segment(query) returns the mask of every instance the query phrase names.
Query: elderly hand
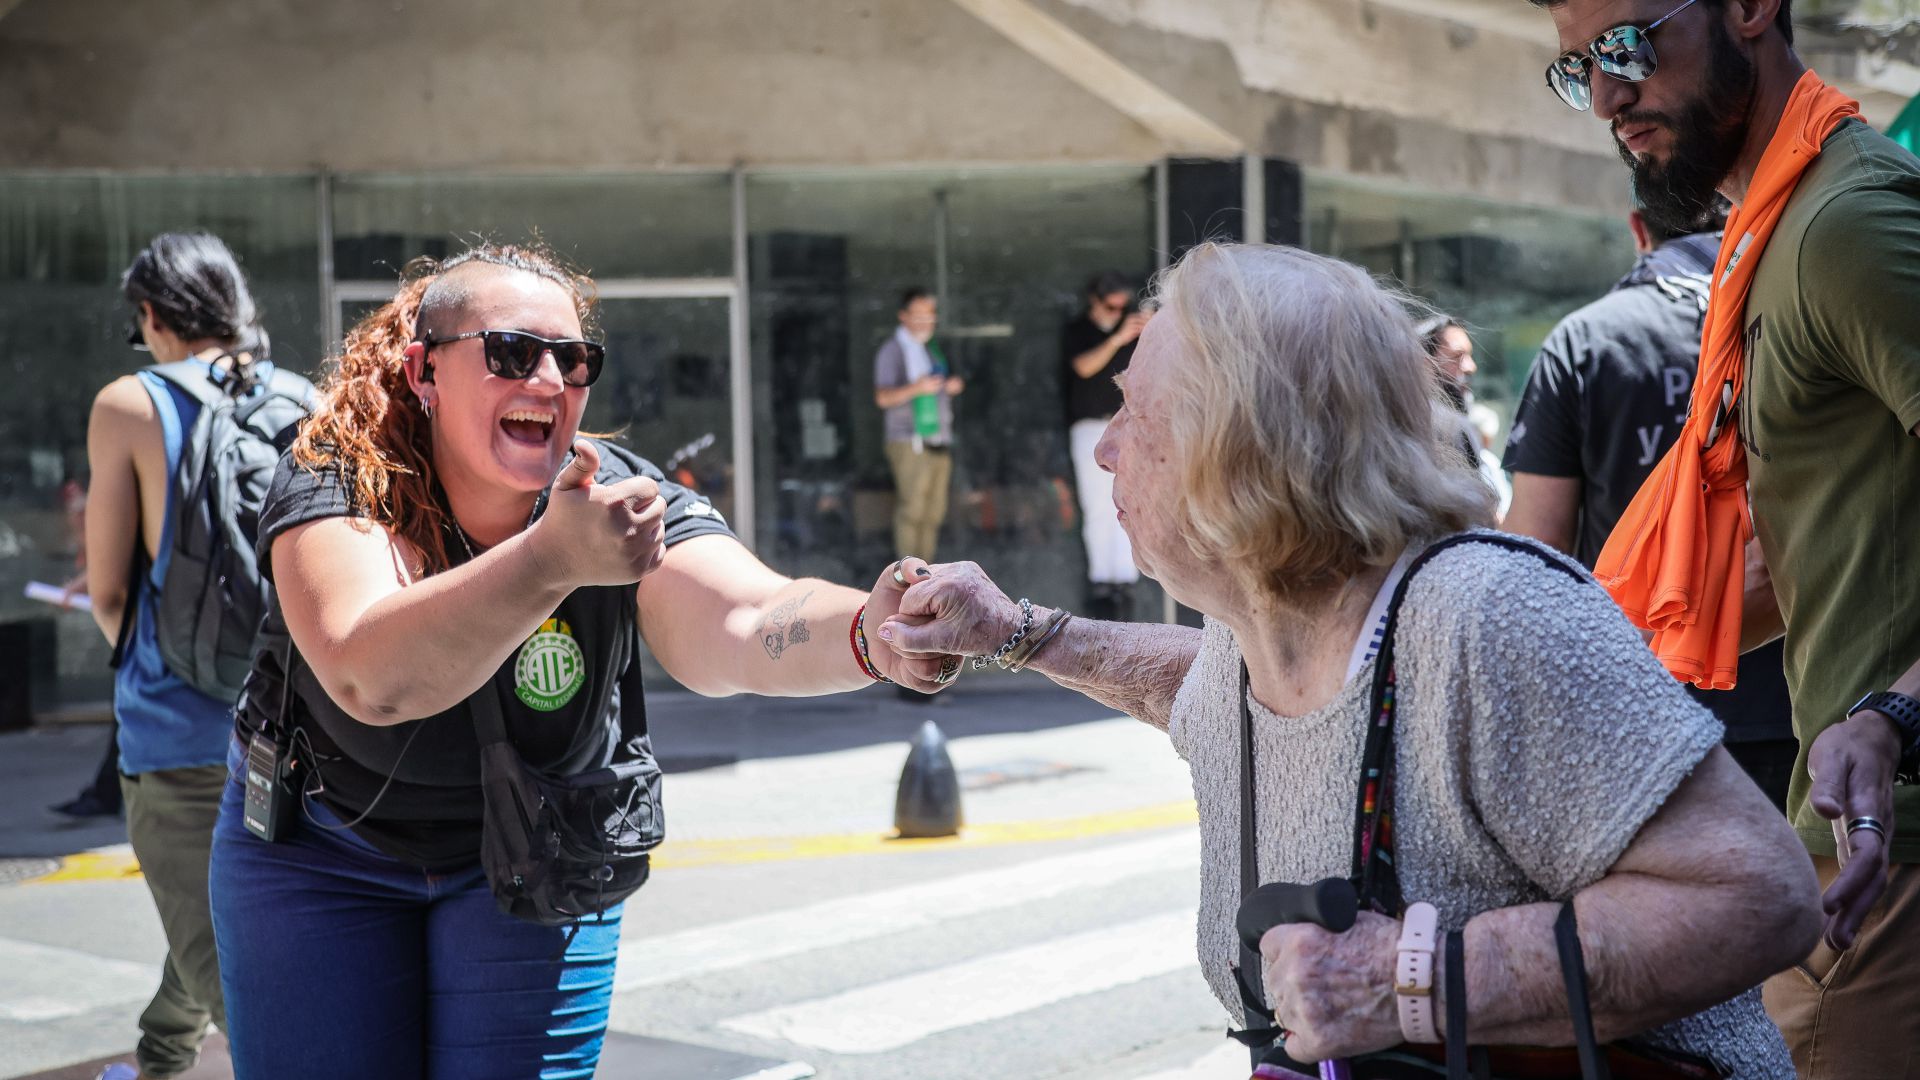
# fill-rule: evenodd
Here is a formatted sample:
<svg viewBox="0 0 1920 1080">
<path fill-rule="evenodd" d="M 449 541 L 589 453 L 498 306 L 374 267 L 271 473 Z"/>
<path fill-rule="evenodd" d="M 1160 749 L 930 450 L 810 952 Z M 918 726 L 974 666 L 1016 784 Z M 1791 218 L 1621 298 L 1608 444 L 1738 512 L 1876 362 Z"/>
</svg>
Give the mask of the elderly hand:
<svg viewBox="0 0 1920 1080">
<path fill-rule="evenodd" d="M 898 614 L 879 625 L 879 636 L 889 649 L 903 657 L 953 657 L 991 654 L 1006 642 L 1023 621 L 1019 607 L 999 589 L 976 563 L 964 562 L 934 565 L 929 576 L 915 583 L 899 602 Z"/>
<path fill-rule="evenodd" d="M 1851 945 L 1864 918 L 1886 887 L 1889 858 L 1887 837 L 1866 829 L 1846 832 L 1846 822 L 1859 817 L 1873 817 L 1891 834 L 1893 830 L 1893 779 L 1902 749 L 1894 724 L 1879 712 L 1867 709 L 1821 732 L 1809 749 L 1808 770 L 1813 782 L 1809 801 L 1818 814 L 1834 822 L 1837 852 L 1842 868 L 1823 894 L 1822 907 L 1827 916 L 1824 937 L 1829 947 L 1842 952 Z"/>
<path fill-rule="evenodd" d="M 1290 1032 L 1285 1044 L 1286 1053 L 1296 1061 L 1307 1062 L 1349 1057 L 1390 1047 L 1403 1041 L 1394 994 L 1394 971 L 1403 924 L 1372 912 L 1361 912 L 1352 928 L 1339 935 L 1310 924 L 1279 925 L 1261 937 L 1262 974 L 1268 1001 L 1280 1026 Z"/>
</svg>

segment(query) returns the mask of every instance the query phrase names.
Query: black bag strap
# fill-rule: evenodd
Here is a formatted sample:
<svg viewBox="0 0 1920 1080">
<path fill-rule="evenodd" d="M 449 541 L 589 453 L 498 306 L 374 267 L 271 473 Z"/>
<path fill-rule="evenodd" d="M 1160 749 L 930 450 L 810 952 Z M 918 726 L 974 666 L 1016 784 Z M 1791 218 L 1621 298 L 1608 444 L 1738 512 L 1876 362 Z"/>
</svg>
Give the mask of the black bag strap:
<svg viewBox="0 0 1920 1080">
<path fill-rule="evenodd" d="M 1252 723 L 1250 709 L 1246 703 L 1250 690 L 1249 674 L 1244 661 L 1240 667 L 1238 686 L 1241 725 L 1239 737 L 1243 750 L 1240 773 L 1240 813 L 1241 829 L 1240 862 L 1241 897 L 1243 901 L 1259 884 L 1256 847 L 1253 840 L 1256 816 L 1252 767 Z M 1278 1039 L 1280 1031 L 1266 1002 L 1262 976 L 1262 959 L 1259 953 L 1241 936 L 1239 961 L 1235 973 L 1243 1011 L 1244 1030 L 1230 1033 L 1237 1041 L 1256 1049 L 1270 1045 Z"/>
<path fill-rule="evenodd" d="M 1444 1040 L 1448 1080 L 1469 1080 L 1469 1062 L 1467 1032 L 1468 1016 L 1464 954 L 1464 932 L 1451 930 L 1444 935 L 1446 1012 Z"/>
<path fill-rule="evenodd" d="M 480 746 L 484 748 L 491 745 L 509 741 L 493 673 L 489 673 L 487 680 L 478 690 L 467 698 L 467 704 L 473 720 Z"/>
<path fill-rule="evenodd" d="M 1562 906 L 1553 928 L 1567 994 L 1570 1018 L 1573 1026 L 1583 1080 L 1610 1080 L 1610 1070 L 1600 1050 L 1593 1027 L 1590 998 L 1582 948 L 1579 938 L 1574 904 L 1569 899 Z"/>
<path fill-rule="evenodd" d="M 1390 597 L 1371 684 L 1366 740 L 1356 801 L 1352 879 L 1364 908 L 1398 918 L 1404 907 L 1393 858 L 1390 826 L 1394 756 L 1392 752 L 1396 686 L 1394 646 L 1401 609 L 1417 572 L 1443 551 L 1467 543 L 1484 543 L 1528 554 L 1578 581 L 1583 576 L 1559 555 L 1532 541 L 1494 532 L 1464 532 L 1444 538 L 1423 549 L 1409 564 Z M 1256 843 L 1257 829 L 1249 674 L 1244 659 L 1240 666 L 1238 706 L 1240 713 L 1240 873 L 1242 900 L 1259 886 Z M 1272 1042 L 1279 1030 L 1265 1001 L 1260 956 L 1242 941 L 1236 982 L 1249 1030 L 1234 1034 L 1239 1041 L 1256 1046 Z"/>
<path fill-rule="evenodd" d="M 136 530 L 129 565 L 127 587 L 127 598 L 123 608 L 121 622 L 108 663 L 110 669 L 117 670 L 124 663 L 132 638 L 151 563 L 146 551 L 144 537 Z"/>
<path fill-rule="evenodd" d="M 1530 555 L 1578 582 L 1583 576 L 1560 556 L 1532 541 L 1494 532 L 1468 532 L 1446 537 L 1425 548 L 1410 564 L 1397 585 L 1389 603 L 1374 672 L 1368 715 L 1374 720 L 1367 734 L 1355 806 L 1355 836 L 1352 872 L 1354 883 L 1364 905 L 1377 912 L 1397 917 L 1404 907 L 1392 851 L 1393 742 L 1396 715 L 1397 679 L 1395 652 L 1398 624 L 1406 596 L 1419 570 L 1442 552 L 1464 544 L 1482 543 Z"/>
</svg>

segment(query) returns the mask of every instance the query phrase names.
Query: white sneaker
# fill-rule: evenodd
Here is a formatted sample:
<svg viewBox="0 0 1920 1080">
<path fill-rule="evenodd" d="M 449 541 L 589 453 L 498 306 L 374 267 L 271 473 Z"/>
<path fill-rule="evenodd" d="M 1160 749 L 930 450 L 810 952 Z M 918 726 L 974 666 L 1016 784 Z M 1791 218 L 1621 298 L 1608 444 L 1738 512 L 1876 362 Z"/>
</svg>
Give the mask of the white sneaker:
<svg viewBox="0 0 1920 1080">
<path fill-rule="evenodd" d="M 138 1080 L 139 1072 L 135 1066 L 123 1063 L 115 1063 L 107 1066 L 98 1076 L 95 1080 Z"/>
</svg>

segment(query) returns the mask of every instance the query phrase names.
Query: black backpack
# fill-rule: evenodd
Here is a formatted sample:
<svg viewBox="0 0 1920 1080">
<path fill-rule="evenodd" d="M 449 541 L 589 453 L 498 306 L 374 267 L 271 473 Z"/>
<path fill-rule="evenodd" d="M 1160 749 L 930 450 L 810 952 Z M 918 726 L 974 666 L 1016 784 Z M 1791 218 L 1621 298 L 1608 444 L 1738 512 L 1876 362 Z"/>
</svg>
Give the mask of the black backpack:
<svg viewBox="0 0 1920 1080">
<path fill-rule="evenodd" d="M 174 363 L 144 368 L 197 400 L 201 407 L 192 428 L 184 434 L 179 461 L 171 479 L 171 553 L 154 614 L 158 650 L 168 669 L 191 686 L 222 701 L 236 700 L 251 665 L 256 637 L 266 610 L 266 587 L 259 574 L 256 550 L 259 515 L 280 457 L 313 407 L 314 387 L 305 377 L 275 368 L 263 379 L 248 366 L 232 371 L 216 366 L 210 375 L 194 364 Z M 129 594 L 137 598 L 145 568 L 142 545 L 136 544 L 136 571 Z M 115 656 L 116 666 L 123 652 L 136 611 L 130 603 Z"/>
</svg>

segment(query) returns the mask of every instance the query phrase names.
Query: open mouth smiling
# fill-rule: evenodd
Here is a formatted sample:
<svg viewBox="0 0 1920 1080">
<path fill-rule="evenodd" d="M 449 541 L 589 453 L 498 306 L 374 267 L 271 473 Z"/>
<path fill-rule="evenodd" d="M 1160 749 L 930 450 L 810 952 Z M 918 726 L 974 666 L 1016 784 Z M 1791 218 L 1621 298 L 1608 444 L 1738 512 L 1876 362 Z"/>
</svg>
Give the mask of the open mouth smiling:
<svg viewBox="0 0 1920 1080">
<path fill-rule="evenodd" d="M 499 423 L 501 429 L 513 442 L 534 446 L 545 446 L 550 441 L 556 420 L 556 414 L 552 409 L 530 408 L 513 409 L 503 415 Z"/>
</svg>

